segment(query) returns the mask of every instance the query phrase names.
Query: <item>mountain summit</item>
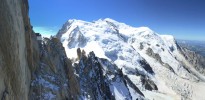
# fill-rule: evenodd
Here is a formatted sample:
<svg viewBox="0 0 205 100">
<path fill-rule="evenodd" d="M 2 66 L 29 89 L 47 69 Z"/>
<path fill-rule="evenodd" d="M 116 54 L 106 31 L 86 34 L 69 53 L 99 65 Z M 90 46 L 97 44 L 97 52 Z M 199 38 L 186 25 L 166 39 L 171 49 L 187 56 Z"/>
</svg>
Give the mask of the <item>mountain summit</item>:
<svg viewBox="0 0 205 100">
<path fill-rule="evenodd" d="M 160 35 L 147 27 L 133 27 L 109 18 L 104 19 L 100 19 L 96 21 L 92 22 L 88 22 L 80 20 L 73 19 L 67 21 L 59 31 L 56 36 L 60 39 L 65 49 L 68 58 L 72 59 L 77 58 L 76 52 L 78 48 L 82 49 L 88 54 L 93 51 L 94 54 L 101 59 L 107 59 L 107 62 L 110 62 L 115 65 L 119 69 L 121 69 L 123 75 L 130 79 L 130 81 L 134 86 L 139 88 L 143 93 L 145 98 L 152 99 L 157 99 L 157 100 L 161 98 L 166 99 L 182 99 L 180 98 L 189 99 L 196 99 L 203 96 L 203 92 L 205 89 L 204 85 L 205 77 L 204 63 L 203 60 L 197 59 L 197 54 L 193 53 L 195 55 L 189 56 L 191 51 L 180 47 L 175 40 L 173 36 L 169 35 Z M 114 96 L 126 99 L 128 97 L 119 89 L 111 91 Z M 128 91 L 133 100 L 137 98 L 136 93 L 131 90 L 134 88 L 128 86 Z M 118 88 L 120 87 L 114 84 L 110 84 L 109 88 L 113 87 Z M 191 61 L 189 60 L 194 56 L 196 58 Z M 197 90 L 200 88 L 201 91 Z M 104 70 L 108 68 L 102 69 Z"/>
</svg>

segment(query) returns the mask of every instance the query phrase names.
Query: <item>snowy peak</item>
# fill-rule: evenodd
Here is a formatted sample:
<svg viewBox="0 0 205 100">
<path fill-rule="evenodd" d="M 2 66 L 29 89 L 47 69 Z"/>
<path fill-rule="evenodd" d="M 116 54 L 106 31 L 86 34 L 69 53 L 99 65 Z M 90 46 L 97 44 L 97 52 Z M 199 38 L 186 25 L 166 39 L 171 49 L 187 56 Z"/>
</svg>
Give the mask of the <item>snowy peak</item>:
<svg viewBox="0 0 205 100">
<path fill-rule="evenodd" d="M 62 29 L 58 32 L 57 36 L 61 41 L 62 42 L 64 47 L 70 49 L 66 49 L 68 57 L 72 58 L 76 58 L 75 52 L 78 47 L 85 49 L 88 53 L 92 51 L 94 51 L 97 56 L 100 57 L 112 60 L 113 61 L 119 61 L 126 59 L 122 58 L 125 56 L 127 61 L 128 59 L 131 61 L 132 56 L 128 57 L 126 55 L 132 55 L 134 54 L 137 58 L 135 59 L 140 59 L 142 58 L 137 51 L 139 50 L 139 48 L 143 46 L 143 48 L 148 49 L 149 47 L 153 49 L 154 52 L 159 53 L 163 51 L 164 50 L 168 52 L 168 48 L 174 46 L 176 50 L 176 44 L 174 39 L 173 36 L 164 35 L 160 35 L 156 33 L 147 27 L 140 27 L 138 28 L 132 27 L 123 23 L 121 23 L 109 18 L 104 18 L 106 19 L 100 19 L 96 21 L 92 22 L 88 22 L 80 20 L 76 20 L 76 19 L 69 20 L 63 25 Z M 161 46 L 161 48 L 158 47 Z M 94 46 L 95 48 L 92 47 Z"/>
<path fill-rule="evenodd" d="M 108 18 L 104 18 L 106 19 L 100 19 L 96 21 L 92 22 L 88 22 L 80 20 L 72 19 L 68 20 L 63 26 L 61 30 L 58 32 L 57 37 L 59 37 L 60 38 L 62 34 L 66 33 L 68 34 L 77 27 L 79 28 L 79 32 L 80 30 L 83 34 L 86 33 L 85 35 L 91 34 L 95 32 L 96 33 L 100 34 L 105 33 L 114 33 L 112 32 L 123 34 L 125 36 L 130 37 L 134 35 L 141 35 L 143 37 L 148 37 L 153 35 L 157 35 L 157 34 L 147 27 L 137 27 L 139 28 L 132 27 L 123 23 L 115 21 L 115 20 Z"/>
<path fill-rule="evenodd" d="M 105 18 L 104 21 L 107 21 L 115 23 L 120 23 L 114 20 L 109 18 Z"/>
<path fill-rule="evenodd" d="M 202 84 L 195 83 L 198 81 L 203 81 L 205 77 L 199 73 L 197 67 L 193 68 L 194 65 L 187 60 L 189 56 L 184 55 L 186 51 L 181 49 L 177 44 L 173 36 L 169 35 L 160 35 L 147 27 L 133 27 L 109 18 L 105 18 L 93 22 L 89 22 L 78 20 L 69 20 L 63 25 L 62 29 L 58 32 L 57 36 L 61 41 L 65 49 L 68 58 L 74 59 L 78 57 L 76 53 L 78 47 L 85 51 L 85 55 L 89 55 L 89 52 L 93 52 L 95 56 L 101 58 L 113 63 L 113 65 L 116 65 L 118 69 L 121 69 L 123 75 L 127 78 L 129 82 L 132 87 L 128 87 L 130 91 L 137 87 L 140 89 L 146 98 L 151 99 L 165 99 L 169 98 L 174 99 L 178 99 L 182 98 L 187 99 L 196 99 L 196 96 L 191 96 L 197 94 L 197 92 L 191 88 L 197 86 L 203 88 Z M 132 98 L 136 96 L 133 92 L 129 91 L 132 97 Z M 191 87 L 187 87 L 180 84 L 185 84 Z M 115 93 L 122 96 L 125 94 Z M 151 91 L 156 90 L 157 92 Z M 152 95 L 157 95 L 156 97 Z"/>
<path fill-rule="evenodd" d="M 75 26 L 77 25 L 78 26 L 87 26 L 100 27 L 104 27 L 108 28 L 110 27 L 114 27 L 118 29 L 124 31 L 122 30 L 127 30 L 132 31 L 130 30 L 138 32 L 148 31 L 152 32 L 152 30 L 147 27 L 141 27 L 137 28 L 133 27 L 130 26 L 125 24 L 125 23 L 118 22 L 114 20 L 109 18 L 104 18 L 106 19 L 100 19 L 96 21 L 91 22 L 87 22 L 82 20 L 72 19 L 70 19 L 63 25 L 69 27 L 71 24 Z M 64 26 L 63 28 L 65 28 Z M 68 29 L 67 27 L 66 29 Z M 124 33 L 123 31 L 122 33 Z"/>
</svg>

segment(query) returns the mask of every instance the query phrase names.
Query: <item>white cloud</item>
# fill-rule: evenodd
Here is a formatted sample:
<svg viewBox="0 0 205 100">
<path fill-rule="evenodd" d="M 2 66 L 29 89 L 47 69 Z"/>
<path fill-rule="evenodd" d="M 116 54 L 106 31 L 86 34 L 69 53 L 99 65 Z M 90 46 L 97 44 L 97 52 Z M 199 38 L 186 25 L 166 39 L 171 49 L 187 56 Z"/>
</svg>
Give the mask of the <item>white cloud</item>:
<svg viewBox="0 0 205 100">
<path fill-rule="evenodd" d="M 52 34 L 52 36 L 56 35 L 59 29 L 58 27 L 43 27 L 39 26 L 35 27 L 35 25 L 33 28 L 34 32 L 39 33 L 44 37 L 50 37 Z"/>
</svg>

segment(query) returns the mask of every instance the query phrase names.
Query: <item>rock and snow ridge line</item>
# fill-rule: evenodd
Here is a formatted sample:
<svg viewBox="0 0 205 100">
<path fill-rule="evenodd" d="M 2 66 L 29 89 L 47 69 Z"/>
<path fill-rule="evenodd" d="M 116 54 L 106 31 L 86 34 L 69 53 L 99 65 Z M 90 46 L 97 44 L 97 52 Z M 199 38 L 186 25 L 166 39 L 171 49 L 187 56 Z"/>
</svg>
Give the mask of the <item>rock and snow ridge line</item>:
<svg viewBox="0 0 205 100">
<path fill-rule="evenodd" d="M 196 81 L 200 80 L 193 73 L 188 71 L 186 66 L 190 67 L 182 54 L 173 36 L 169 35 L 160 35 L 156 33 L 150 29 L 146 27 L 142 27 L 136 28 L 116 21 L 108 18 L 104 19 L 100 19 L 96 21 L 92 22 L 88 22 L 79 20 L 69 20 L 63 25 L 62 29 L 58 32 L 57 36 L 61 41 L 64 47 L 69 58 L 77 58 L 76 52 L 77 48 L 82 48 L 88 53 L 92 51 L 99 57 L 107 59 L 117 65 L 123 72 L 123 74 L 127 75 L 137 87 L 140 87 L 142 91 L 144 89 L 140 80 L 141 76 L 145 76 L 149 79 L 153 81 L 159 88 L 158 92 L 164 94 L 171 95 L 171 99 L 182 98 L 196 98 L 197 91 L 193 91 L 193 87 L 197 85 Z M 147 68 L 143 68 L 144 64 L 151 66 L 151 67 L 155 74 L 150 74 Z M 150 97 L 147 91 L 144 96 Z M 187 85 L 190 87 L 186 87 L 180 84 L 182 83 Z M 201 84 L 200 87 L 205 88 Z M 145 63 L 141 64 L 143 60 Z M 158 95 L 152 91 L 153 94 Z M 139 76 L 135 75 L 139 73 Z"/>
</svg>

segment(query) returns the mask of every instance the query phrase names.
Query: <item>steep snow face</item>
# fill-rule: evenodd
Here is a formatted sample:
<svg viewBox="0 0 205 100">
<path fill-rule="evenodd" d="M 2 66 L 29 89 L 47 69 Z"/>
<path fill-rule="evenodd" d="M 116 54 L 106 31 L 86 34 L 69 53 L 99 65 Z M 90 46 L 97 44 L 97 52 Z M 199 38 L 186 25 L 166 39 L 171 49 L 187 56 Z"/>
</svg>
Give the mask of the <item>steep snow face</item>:
<svg viewBox="0 0 205 100">
<path fill-rule="evenodd" d="M 137 61 L 142 59 L 138 53 L 139 52 L 135 52 L 135 49 L 127 42 L 130 36 L 126 34 L 126 30 L 130 29 L 130 31 L 137 31 L 134 33 L 139 33 L 139 31 L 143 31 L 147 30 L 152 31 L 147 28 L 134 28 L 130 26 L 115 21 L 107 18 L 107 19 L 95 21 L 96 22 L 88 22 L 77 20 L 69 20 L 67 23 L 67 27 L 63 27 L 67 29 L 60 29 L 63 30 L 68 30 L 64 33 L 59 32 L 57 35 L 58 38 L 61 35 L 60 39 L 66 49 L 67 54 L 69 58 L 75 58 L 77 57 L 76 53 L 76 49 L 79 47 L 82 48 L 88 53 L 92 51 L 99 57 L 108 59 L 116 63 L 121 68 L 124 66 L 130 66 L 130 70 L 134 69 L 138 69 L 142 72 L 146 73 L 146 71 L 140 67 L 140 65 Z M 124 31 L 121 34 L 120 31 Z M 122 30 L 118 30 L 118 28 L 120 29 Z M 128 33 L 131 34 L 133 33 Z"/>
<path fill-rule="evenodd" d="M 200 75 L 194 69 L 189 66 L 191 66 L 185 59 L 181 54 L 173 36 L 167 35 L 160 35 L 156 33 L 150 29 L 146 27 L 138 27 L 138 28 L 127 25 L 108 18 L 104 19 L 100 19 L 96 21 L 92 22 L 88 22 L 79 20 L 69 20 L 63 25 L 62 29 L 58 32 L 57 36 L 61 41 L 66 51 L 68 58 L 77 58 L 76 50 L 79 48 L 84 49 L 88 53 L 93 51 L 97 57 L 103 58 L 107 59 L 117 65 L 118 69 L 122 69 L 123 74 L 124 74 L 133 82 L 135 86 L 139 87 L 144 94 L 145 94 L 145 98 L 154 99 L 158 98 L 165 99 L 167 98 L 172 99 L 182 99 L 180 98 L 189 99 L 193 99 L 197 92 L 192 88 L 198 85 L 197 81 L 203 79 L 204 77 Z M 150 80 L 153 84 L 148 85 L 142 82 L 142 77 Z M 156 91 L 147 92 L 145 90 L 152 90 L 152 88 L 155 83 L 158 88 L 157 93 Z M 132 97 L 135 97 L 134 93 L 131 93 Z M 118 96 L 123 95 L 115 92 Z M 113 87 L 113 91 L 116 91 L 115 87 Z M 153 97 L 154 94 L 157 97 Z"/>
</svg>

